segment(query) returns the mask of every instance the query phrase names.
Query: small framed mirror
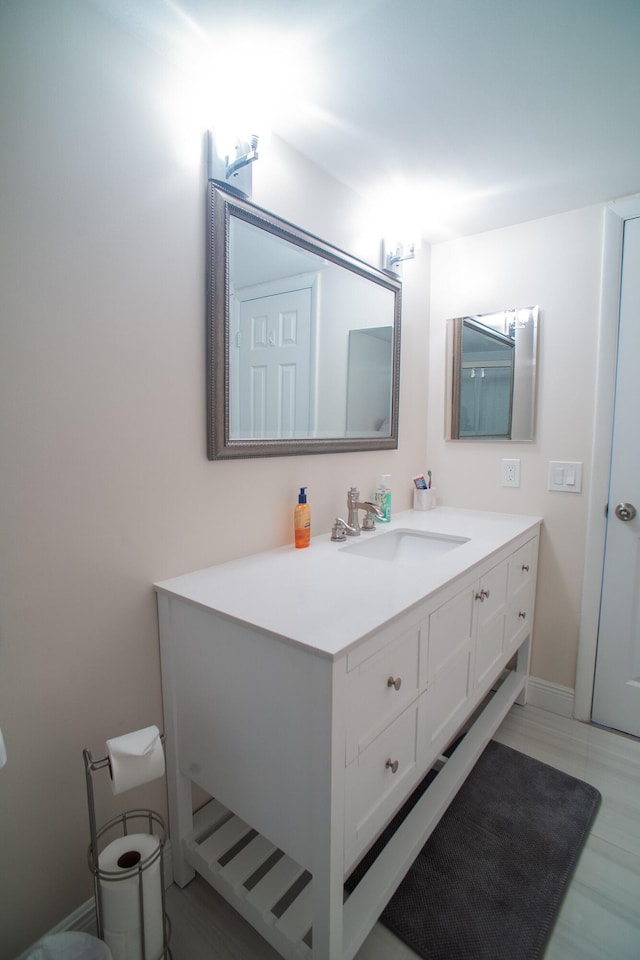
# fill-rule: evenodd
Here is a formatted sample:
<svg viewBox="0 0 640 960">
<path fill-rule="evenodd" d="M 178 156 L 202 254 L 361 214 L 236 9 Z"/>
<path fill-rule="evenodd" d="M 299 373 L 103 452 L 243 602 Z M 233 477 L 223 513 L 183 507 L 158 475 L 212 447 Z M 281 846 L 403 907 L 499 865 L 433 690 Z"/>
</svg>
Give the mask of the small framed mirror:
<svg viewBox="0 0 640 960">
<path fill-rule="evenodd" d="M 447 321 L 447 369 L 446 436 L 449 440 L 530 441 L 534 439 L 537 353 L 539 308 L 535 306 L 508 310 L 491 314 L 460 317 Z"/>
<path fill-rule="evenodd" d="M 208 459 L 259 457 L 397 448 L 398 438 L 401 287 L 399 280 L 243 199 L 228 193 L 209 181 L 207 253 L 207 377 Z"/>
</svg>

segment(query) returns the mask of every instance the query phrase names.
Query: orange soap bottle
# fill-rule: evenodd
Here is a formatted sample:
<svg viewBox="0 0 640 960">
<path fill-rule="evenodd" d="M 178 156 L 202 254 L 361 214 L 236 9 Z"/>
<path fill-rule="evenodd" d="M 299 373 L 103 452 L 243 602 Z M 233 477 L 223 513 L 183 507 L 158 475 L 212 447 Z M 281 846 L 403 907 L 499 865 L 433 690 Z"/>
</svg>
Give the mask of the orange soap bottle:
<svg viewBox="0 0 640 960">
<path fill-rule="evenodd" d="M 304 548 L 310 545 L 311 531 L 310 508 L 307 501 L 306 487 L 301 487 L 298 498 L 298 503 L 295 508 L 294 513 L 294 524 L 295 548 Z"/>
</svg>

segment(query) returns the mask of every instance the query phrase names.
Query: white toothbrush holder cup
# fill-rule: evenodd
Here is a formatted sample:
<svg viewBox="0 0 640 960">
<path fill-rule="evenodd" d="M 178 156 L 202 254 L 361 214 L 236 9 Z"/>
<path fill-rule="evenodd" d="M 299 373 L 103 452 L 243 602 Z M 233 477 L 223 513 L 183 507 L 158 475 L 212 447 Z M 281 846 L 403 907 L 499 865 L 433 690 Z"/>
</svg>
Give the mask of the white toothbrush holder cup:
<svg viewBox="0 0 640 960">
<path fill-rule="evenodd" d="M 436 505 L 436 490 L 432 488 L 430 489 L 414 489 L 413 505 L 413 509 L 423 511 L 433 509 Z"/>
</svg>

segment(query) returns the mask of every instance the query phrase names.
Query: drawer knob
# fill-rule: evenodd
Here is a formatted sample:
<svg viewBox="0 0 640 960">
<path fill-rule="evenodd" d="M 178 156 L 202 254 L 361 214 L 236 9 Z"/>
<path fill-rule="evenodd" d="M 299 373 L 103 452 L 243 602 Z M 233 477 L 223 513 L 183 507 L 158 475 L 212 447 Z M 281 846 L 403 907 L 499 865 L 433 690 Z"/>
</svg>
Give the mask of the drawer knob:
<svg viewBox="0 0 640 960">
<path fill-rule="evenodd" d="M 393 687 L 397 692 L 400 688 L 402 682 L 401 677 L 394 678 L 393 676 L 389 676 L 387 680 L 387 687 L 389 688 Z"/>
<path fill-rule="evenodd" d="M 392 761 L 389 757 L 386 761 L 385 766 L 386 769 L 390 769 L 393 774 L 397 772 L 399 764 L 398 760 Z"/>
<path fill-rule="evenodd" d="M 524 611 L 519 611 L 518 616 L 520 618 L 524 620 L 526 617 L 526 612 Z"/>
<path fill-rule="evenodd" d="M 482 588 L 479 593 L 476 593 L 475 598 L 476 600 L 480 600 L 480 602 L 484 602 L 484 600 L 490 596 L 490 590 Z"/>
<path fill-rule="evenodd" d="M 522 564 L 522 568 L 521 568 L 523 572 L 529 572 L 530 568 L 529 564 Z"/>
</svg>

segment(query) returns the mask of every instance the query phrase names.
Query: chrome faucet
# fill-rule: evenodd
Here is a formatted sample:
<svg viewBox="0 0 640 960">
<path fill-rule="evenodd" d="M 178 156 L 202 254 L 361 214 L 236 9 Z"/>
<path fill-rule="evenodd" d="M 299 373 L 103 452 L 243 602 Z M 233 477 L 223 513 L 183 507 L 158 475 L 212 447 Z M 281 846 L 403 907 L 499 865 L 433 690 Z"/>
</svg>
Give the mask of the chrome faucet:
<svg viewBox="0 0 640 960">
<path fill-rule="evenodd" d="M 378 507 L 374 503 L 367 501 L 359 501 L 360 494 L 357 488 L 351 487 L 347 495 L 348 516 L 346 534 L 348 536 L 359 536 L 362 529 L 366 531 L 375 529 L 373 521 L 374 516 L 382 520 L 383 514 Z M 368 512 L 361 529 L 359 519 L 358 510 L 364 510 Z"/>
</svg>

